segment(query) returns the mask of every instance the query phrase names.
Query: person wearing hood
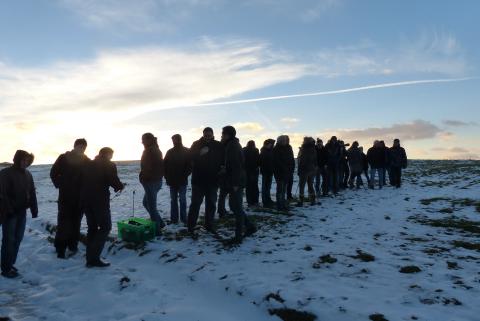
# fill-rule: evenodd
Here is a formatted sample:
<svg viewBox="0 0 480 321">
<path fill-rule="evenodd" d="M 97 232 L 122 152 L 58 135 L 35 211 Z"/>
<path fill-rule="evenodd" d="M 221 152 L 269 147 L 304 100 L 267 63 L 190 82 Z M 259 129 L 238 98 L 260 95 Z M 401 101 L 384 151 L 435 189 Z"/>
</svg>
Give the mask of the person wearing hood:
<svg viewBox="0 0 480 321">
<path fill-rule="evenodd" d="M 173 148 L 167 151 L 164 161 L 165 174 L 166 184 L 170 187 L 171 209 L 171 222 L 177 224 L 179 220 L 179 202 L 180 204 L 180 221 L 185 224 L 187 223 L 186 208 L 186 193 L 188 182 L 188 177 L 191 172 L 191 163 L 190 150 L 182 145 L 182 135 L 176 134 L 172 136 Z"/>
<path fill-rule="evenodd" d="M 327 151 L 328 156 L 327 165 L 328 185 L 335 195 L 338 193 L 339 187 L 339 169 L 341 157 L 341 148 L 338 141 L 336 136 L 332 136 L 328 143 L 327 143 L 325 147 Z"/>
<path fill-rule="evenodd" d="M 328 161 L 328 153 L 321 139 L 317 138 L 316 150 L 317 152 L 317 169 L 315 183 L 315 190 L 317 195 L 320 195 L 320 191 L 324 197 L 328 194 L 328 179 L 326 166 Z M 321 186 L 321 191 L 319 190 Z M 320 182 L 321 179 L 321 184 Z"/>
<path fill-rule="evenodd" d="M 157 195 L 162 187 L 164 172 L 164 166 L 163 155 L 158 145 L 157 138 L 151 133 L 146 133 L 142 135 L 142 142 L 144 149 L 141 159 L 141 168 L 139 176 L 139 180 L 143 187 L 145 192 L 143 199 L 143 205 L 150 216 L 150 218 L 155 224 L 156 234 L 159 235 L 165 226 L 165 224 L 158 211 L 157 204 Z"/>
<path fill-rule="evenodd" d="M 110 263 L 103 261 L 100 257 L 106 241 L 112 227 L 110 207 L 110 186 L 116 192 L 123 190 L 125 185 L 120 180 L 117 173 L 117 167 L 111 160 L 115 151 L 108 147 L 101 148 L 94 160 L 89 162 L 85 169 L 83 189 L 83 202 L 88 225 L 86 251 L 86 265 L 88 268 L 95 267 L 108 267 Z"/>
<path fill-rule="evenodd" d="M 298 165 L 299 187 L 299 200 L 297 206 L 303 206 L 305 185 L 308 183 L 308 187 L 309 199 L 312 205 L 315 205 L 315 200 L 314 179 L 316 174 L 318 161 L 317 158 L 317 152 L 315 144 L 315 140 L 311 137 L 304 137 L 304 139 L 298 155 Z"/>
<path fill-rule="evenodd" d="M 225 170 L 223 182 L 223 187 L 228 193 L 230 198 L 229 201 L 232 210 L 235 216 L 235 236 L 234 240 L 236 243 L 240 243 L 244 236 L 248 236 L 256 232 L 256 228 L 254 225 L 249 219 L 243 209 L 243 191 L 246 181 L 245 160 L 242 148 L 236 135 L 236 129 L 232 126 L 225 126 L 222 130 L 222 134 L 221 141 L 225 148 Z"/>
<path fill-rule="evenodd" d="M 56 160 L 51 169 L 50 173 L 50 177 L 55 187 L 59 190 L 58 201 L 57 229 L 54 242 L 58 259 L 62 259 L 66 258 L 66 250 L 68 249 L 73 256 L 78 250 L 78 246 L 80 235 L 81 222 L 83 217 L 84 212 L 81 202 L 81 192 L 83 184 L 83 179 L 84 169 L 90 160 L 85 154 L 87 143 L 86 139 L 80 138 L 75 141 L 73 150 L 60 155 Z"/>
<path fill-rule="evenodd" d="M 292 146 L 290 144 L 290 139 L 288 135 L 285 135 L 287 143 L 288 153 L 288 158 L 289 176 L 287 180 L 287 188 L 286 186 L 287 200 L 292 202 L 293 198 L 292 192 L 294 178 L 295 166 L 296 164 L 293 150 Z"/>
<path fill-rule="evenodd" d="M 275 147 L 273 149 L 274 175 L 276 182 L 277 188 L 276 193 L 277 209 L 280 211 L 287 211 L 288 209 L 286 198 L 286 193 L 288 181 L 289 181 L 291 165 L 290 162 L 290 149 L 288 146 L 288 140 L 286 135 L 282 135 L 277 138 Z"/>
<path fill-rule="evenodd" d="M 401 187 L 402 168 L 403 169 L 407 168 L 407 164 L 408 162 L 406 153 L 404 148 L 400 146 L 400 139 L 395 139 L 393 143 L 393 147 L 390 148 L 390 169 L 392 178 L 390 183 L 397 188 Z"/>
<path fill-rule="evenodd" d="M 347 152 L 348 163 L 350 171 L 350 175 L 348 183 L 350 188 L 354 188 L 354 180 L 356 180 L 356 188 L 359 189 L 361 185 L 363 185 L 362 181 L 361 176 L 363 169 L 363 154 L 359 147 L 359 144 L 356 140 L 352 145 Z"/>
<path fill-rule="evenodd" d="M 256 148 L 254 140 L 250 140 L 247 145 L 243 150 L 245 161 L 246 175 L 247 179 L 246 186 L 246 197 L 248 206 L 258 206 L 259 200 L 259 190 L 258 186 L 259 174 L 260 156 L 258 148 Z"/>
<path fill-rule="evenodd" d="M 274 202 L 271 198 L 271 189 L 273 177 L 274 166 L 273 151 L 275 140 L 273 139 L 268 139 L 264 141 L 263 146 L 260 151 L 260 171 L 262 175 L 261 191 L 262 201 L 262 205 L 266 208 L 270 208 L 274 206 Z"/>
<path fill-rule="evenodd" d="M 225 158 L 224 146 L 214 138 L 213 128 L 207 127 L 203 130 L 203 136 L 192 144 L 190 150 L 192 165 L 192 176 L 191 181 L 192 187 L 191 204 L 188 212 L 187 223 L 189 232 L 193 234 L 199 215 L 200 207 L 205 197 L 205 228 L 211 232 L 215 232 L 214 225 L 214 219 L 219 181 L 219 175 L 224 165 L 224 156 Z"/>
<path fill-rule="evenodd" d="M 31 173 L 26 169 L 33 163 L 34 155 L 22 150 L 17 150 L 13 159 L 13 165 L 0 171 L 0 216 L 3 217 L 2 228 L 1 263 L 1 275 L 7 278 L 14 278 L 19 276 L 18 270 L 15 266 L 21 242 L 25 233 L 27 209 L 29 208 L 33 219 L 38 216 L 38 208 L 34 182 Z"/>
<path fill-rule="evenodd" d="M 374 189 L 375 179 L 376 173 L 378 173 L 378 178 L 379 188 L 382 189 L 384 181 L 384 169 L 386 165 L 386 155 L 385 150 L 382 146 L 381 142 L 376 140 L 371 148 L 368 149 L 367 153 L 367 157 L 370 168 L 370 181 L 369 188 Z"/>
</svg>

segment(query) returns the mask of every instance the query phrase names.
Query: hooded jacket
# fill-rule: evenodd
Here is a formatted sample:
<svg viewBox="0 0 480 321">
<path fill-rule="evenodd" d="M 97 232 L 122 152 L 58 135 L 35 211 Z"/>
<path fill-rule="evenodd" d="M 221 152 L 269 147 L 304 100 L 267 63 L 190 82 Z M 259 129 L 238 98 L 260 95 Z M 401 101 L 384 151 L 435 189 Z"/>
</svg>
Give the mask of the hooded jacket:
<svg viewBox="0 0 480 321">
<path fill-rule="evenodd" d="M 314 139 L 303 144 L 300 149 L 298 157 L 298 176 L 309 176 L 315 174 L 318 162 L 317 157 L 317 151 Z"/>
<path fill-rule="evenodd" d="M 152 142 L 150 145 L 146 146 L 142 154 L 141 161 L 141 170 L 139 175 L 139 179 L 142 184 L 160 181 L 164 175 L 164 168 L 163 155 L 159 148 L 158 144 L 156 142 Z"/>
<path fill-rule="evenodd" d="M 243 152 L 245 160 L 245 168 L 247 172 L 256 174 L 258 175 L 260 163 L 260 156 L 259 151 L 256 147 L 252 146 L 248 146 L 244 148 L 243 147 Z"/>
<path fill-rule="evenodd" d="M 175 146 L 166 152 L 164 161 L 165 177 L 167 185 L 176 188 L 188 185 L 188 177 L 191 173 L 191 163 L 190 150 L 182 145 Z"/>
<path fill-rule="evenodd" d="M 397 167 L 406 168 L 407 166 L 407 158 L 406 153 L 404 148 L 399 146 L 397 147 L 394 146 L 389 149 L 389 156 L 390 165 L 393 167 Z"/>
<path fill-rule="evenodd" d="M 347 157 L 350 170 L 353 173 L 361 173 L 363 169 L 363 154 L 359 148 L 357 147 L 350 147 L 347 152 Z"/>
</svg>

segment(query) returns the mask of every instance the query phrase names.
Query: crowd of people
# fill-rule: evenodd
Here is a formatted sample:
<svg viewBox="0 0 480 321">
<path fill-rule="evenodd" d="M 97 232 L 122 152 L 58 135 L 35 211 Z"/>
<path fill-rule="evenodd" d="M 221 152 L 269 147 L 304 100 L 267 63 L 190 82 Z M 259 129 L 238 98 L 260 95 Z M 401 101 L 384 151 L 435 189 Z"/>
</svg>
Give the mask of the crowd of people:
<svg viewBox="0 0 480 321">
<path fill-rule="evenodd" d="M 256 227 L 244 211 L 244 190 L 248 207 L 256 207 L 261 205 L 265 208 L 274 208 L 280 212 L 288 211 L 294 199 L 293 187 L 295 168 L 298 176 L 298 197 L 294 206 L 302 207 L 306 201 L 316 205 L 320 196 L 336 195 L 342 190 L 348 188 L 359 188 L 364 184 L 362 176 L 366 179 L 366 186 L 372 189 L 386 185 L 386 176 L 392 186 L 400 188 L 402 171 L 407 165 L 407 156 L 398 139 L 394 140 L 392 147 L 388 148 L 383 141 L 376 141 L 366 154 L 356 141 L 349 145 L 333 136 L 324 146 L 322 139 L 305 137 L 295 160 L 293 149 L 287 135 L 265 140 L 259 151 L 252 139 L 242 149 L 234 127 L 227 126 L 223 128 L 220 141 L 215 139 L 213 129 L 207 126 L 203 131 L 203 135 L 188 148 L 183 146 L 181 134 L 172 135 L 173 146 L 164 156 L 153 133 L 143 133 L 142 142 L 144 149 L 140 164 L 139 180 L 144 189 L 143 205 L 155 225 L 156 234 L 160 235 L 166 224 L 158 211 L 157 196 L 165 180 L 170 192 L 170 224 L 184 224 L 195 239 L 201 204 L 205 201 L 204 228 L 211 233 L 216 233 L 215 214 L 220 218 L 227 215 L 226 200 L 235 218 L 235 235 L 231 242 L 236 244 L 256 232 Z M 103 147 L 92 161 L 85 154 L 88 142 L 84 139 L 76 139 L 73 150 L 60 155 L 51 168 L 50 175 L 53 185 L 59 190 L 57 226 L 54 244 L 58 259 L 65 259 L 77 253 L 82 219 L 85 214 L 87 223 L 86 267 L 107 267 L 109 263 L 101 259 L 101 254 L 112 226 L 110 210 L 110 187 L 116 192 L 122 191 L 125 186 L 118 177 L 116 165 L 112 161 L 114 151 L 108 147 Z M 20 149 L 14 154 L 13 165 L 0 171 L 0 222 L 2 226 L 1 275 L 12 279 L 19 275 L 15 263 L 25 229 L 27 209 L 30 209 L 33 218 L 37 217 L 38 211 L 34 181 L 27 168 L 33 163 L 34 155 Z M 191 201 L 187 212 L 186 190 L 190 181 L 191 187 Z M 271 196 L 273 180 L 276 184 L 275 203 Z M 305 186 L 309 194 L 305 198 Z"/>
</svg>

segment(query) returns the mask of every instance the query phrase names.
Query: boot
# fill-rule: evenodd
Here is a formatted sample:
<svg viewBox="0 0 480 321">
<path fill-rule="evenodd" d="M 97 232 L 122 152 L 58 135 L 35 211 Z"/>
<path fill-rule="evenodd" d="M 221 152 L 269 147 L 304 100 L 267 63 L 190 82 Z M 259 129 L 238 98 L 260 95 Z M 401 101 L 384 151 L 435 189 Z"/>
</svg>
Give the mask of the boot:
<svg viewBox="0 0 480 321">
<path fill-rule="evenodd" d="M 302 207 L 303 205 L 304 200 L 304 196 L 302 195 L 301 195 L 299 196 L 299 200 L 296 205 L 298 207 Z"/>
<path fill-rule="evenodd" d="M 310 202 L 311 205 L 314 206 L 312 205 L 317 205 L 316 198 L 314 194 L 313 194 L 309 196 Z"/>
</svg>

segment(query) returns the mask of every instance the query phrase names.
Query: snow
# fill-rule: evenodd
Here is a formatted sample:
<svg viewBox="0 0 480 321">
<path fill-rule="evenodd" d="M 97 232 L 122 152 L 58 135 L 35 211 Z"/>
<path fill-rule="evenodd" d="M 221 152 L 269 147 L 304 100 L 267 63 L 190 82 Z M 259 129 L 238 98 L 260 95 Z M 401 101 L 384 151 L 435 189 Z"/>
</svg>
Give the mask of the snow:
<svg viewBox="0 0 480 321">
<path fill-rule="evenodd" d="M 480 260 L 479 250 L 455 246 L 460 241 L 479 246 L 479 230 L 465 231 L 452 227 L 437 227 L 426 224 L 428 220 L 452 218 L 480 224 L 480 214 L 473 205 L 458 200 L 464 199 L 479 200 L 480 162 L 414 161 L 406 173 L 404 186 L 399 190 L 389 187 L 379 190 L 347 190 L 337 197 L 320 198 L 321 205 L 294 209 L 291 215 L 257 211 L 248 211 L 257 221 L 260 230 L 238 247 L 227 247 L 201 228 L 198 241 L 188 237 L 181 226 L 169 225 L 164 236 L 136 249 L 128 249 L 120 241 L 108 242 L 103 254 L 113 265 L 105 269 L 87 269 L 84 265 L 84 246 L 77 255 L 66 260 L 56 260 L 53 245 L 48 241 L 52 236 L 44 226 L 56 223 L 56 191 L 50 182 L 48 165 L 31 167 L 36 182 L 40 211 L 40 219 L 29 220 L 17 263 L 22 279 L 0 279 L 0 316 L 8 316 L 14 320 L 237 320 L 280 320 L 269 314 L 269 309 L 288 308 L 311 313 L 319 320 L 368 320 L 372 314 L 382 314 L 386 320 L 479 320 Z M 138 163 L 118 165 L 120 178 L 128 183 L 127 190 L 112 200 L 112 215 L 114 222 L 132 216 L 132 191 L 136 191 L 135 216 L 147 217 L 141 205 L 142 189 L 137 181 Z M 159 194 L 159 207 L 165 219 L 169 216 L 169 192 L 164 186 Z M 225 239 L 233 234 L 230 218 L 218 231 Z M 422 272 L 407 274 L 398 272 L 404 266 L 418 266 Z M 373 260 L 363 262 L 357 250 L 373 255 Z M 325 254 L 335 259 L 328 263 L 321 259 Z M 437 196 L 445 199 L 427 201 Z M 116 234 L 116 225 L 111 235 Z"/>
</svg>

